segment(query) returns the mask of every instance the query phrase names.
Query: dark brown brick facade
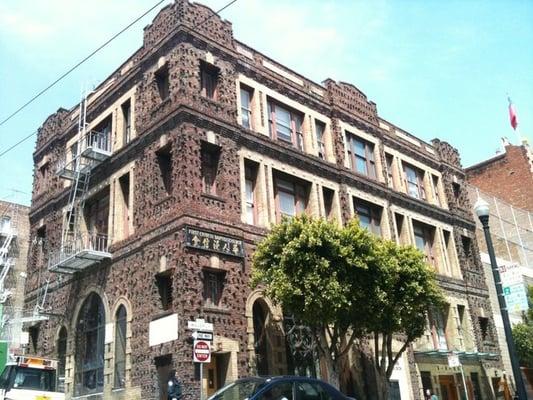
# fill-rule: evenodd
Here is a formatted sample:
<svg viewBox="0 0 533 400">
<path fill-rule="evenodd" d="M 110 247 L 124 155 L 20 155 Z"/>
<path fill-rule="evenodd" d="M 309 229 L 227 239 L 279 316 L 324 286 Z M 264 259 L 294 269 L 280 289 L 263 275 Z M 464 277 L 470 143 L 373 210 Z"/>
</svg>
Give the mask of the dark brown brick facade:
<svg viewBox="0 0 533 400">
<path fill-rule="evenodd" d="M 129 342 L 126 392 L 113 392 L 113 342 L 106 343 L 105 398 L 157 398 L 157 378 L 154 357 L 169 354 L 185 385 L 186 399 L 197 398 L 198 379 L 191 363 L 191 346 L 185 340 L 191 333 L 185 330 L 187 322 L 201 316 L 215 325 L 215 334 L 224 339 L 219 343 L 237 343 L 236 356 L 237 376 L 245 376 L 256 372 L 250 361 L 253 333 L 249 331 L 248 299 L 253 294 L 248 282 L 255 243 L 268 231 L 262 227 L 242 223 L 240 151 L 247 149 L 338 185 L 340 212 L 343 222 L 352 217 L 349 188 L 354 188 L 426 217 L 453 226 L 462 279 L 439 276 L 445 294 L 467 299 L 478 351 L 498 353 L 497 339 L 482 341 L 477 322 L 480 313 L 485 313 L 493 324 L 483 270 L 477 256 L 466 257 L 461 248 L 461 236 L 470 237 L 477 255 L 474 227 L 467 195 L 461 191 L 465 181 L 457 150 L 445 142 L 413 145 L 417 139 L 406 133 L 399 136 L 393 133 L 395 127 L 379 119 L 376 106 L 353 85 L 329 80 L 322 86 L 316 85 L 233 39 L 231 24 L 222 20 L 206 7 L 178 0 L 175 4 L 165 7 L 145 30 L 143 47 L 109 78 L 114 83 L 90 105 L 89 119 L 99 115 L 135 85 L 135 138 L 95 169 L 91 179 L 91 188 L 103 186 L 120 170 L 133 163 L 133 234 L 111 245 L 112 258 L 75 275 L 59 277 L 47 270 L 48 255 L 32 251 L 29 257 L 27 288 L 27 306 L 31 308 L 40 297 L 45 279 L 51 279 L 46 304 L 55 316 L 39 325 L 37 347 L 39 354 L 57 357 L 55 343 L 60 325 L 68 330 L 67 370 L 73 374 L 76 316 L 80 303 L 90 291 L 96 291 L 103 299 L 106 310 L 106 321 L 112 323 L 116 305 L 123 301 L 128 305 Z M 330 163 L 240 126 L 238 122 L 237 81 L 239 73 L 331 119 L 332 145 L 336 163 Z M 384 145 L 440 172 L 448 208 L 436 206 L 389 188 L 387 183 L 360 176 L 344 166 L 345 148 L 341 121 L 380 139 L 379 157 L 385 177 Z M 45 121 L 40 131 L 34 156 L 35 168 L 33 202 L 30 216 L 32 238 L 42 225 L 46 226 L 47 250 L 58 249 L 61 243 L 62 208 L 66 205 L 68 191 L 53 171 L 69 140 L 76 135 L 76 119 L 67 111 L 61 109 Z M 244 241 L 246 258 L 218 255 L 184 247 L 184 229 L 188 225 Z M 179 340 L 150 347 L 147 341 L 150 321 L 172 312 L 179 315 Z M 202 193 L 201 149 L 206 142 L 220 150 L 215 196 Z M 220 307 L 208 307 L 203 299 L 203 269 L 215 267 L 224 273 L 224 290 Z M 214 101 L 200 95 L 200 65 L 203 60 L 219 69 L 217 97 Z M 163 310 L 154 276 L 162 271 L 171 272 L 173 300 L 170 310 Z M 167 148 L 172 162 L 172 190 L 167 194 L 157 160 L 157 151 Z M 160 67 L 166 67 L 169 77 L 169 97 L 161 101 L 155 76 Z M 415 398 L 420 398 L 421 386 L 416 377 L 415 357 L 410 353 L 409 358 Z M 49 163 L 52 172 L 44 178 L 38 172 L 43 163 Z M 274 63 L 283 75 L 264 66 Z M 261 120 L 269 120 L 265 110 L 261 108 Z M 67 383 L 72 385 L 74 377 L 67 375 Z M 486 365 L 498 366 L 498 361 Z"/>
</svg>

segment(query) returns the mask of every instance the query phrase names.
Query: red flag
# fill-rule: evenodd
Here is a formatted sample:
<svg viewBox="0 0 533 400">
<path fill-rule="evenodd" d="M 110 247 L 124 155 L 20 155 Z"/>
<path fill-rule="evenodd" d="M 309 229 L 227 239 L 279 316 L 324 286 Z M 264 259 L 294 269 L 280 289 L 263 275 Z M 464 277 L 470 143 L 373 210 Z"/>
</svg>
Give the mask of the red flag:
<svg viewBox="0 0 533 400">
<path fill-rule="evenodd" d="M 510 122 L 513 129 L 516 130 L 518 123 L 516 111 L 512 102 L 510 98 L 508 96 L 509 106 L 509 112 Z"/>
</svg>

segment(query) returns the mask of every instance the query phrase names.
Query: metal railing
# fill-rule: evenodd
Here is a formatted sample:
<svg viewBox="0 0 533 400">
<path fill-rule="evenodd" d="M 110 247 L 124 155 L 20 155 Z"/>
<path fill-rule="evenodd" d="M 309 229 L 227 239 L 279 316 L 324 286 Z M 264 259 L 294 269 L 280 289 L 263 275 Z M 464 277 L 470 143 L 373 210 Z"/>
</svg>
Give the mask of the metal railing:
<svg viewBox="0 0 533 400">
<path fill-rule="evenodd" d="M 94 150 L 98 150 L 104 152 L 111 152 L 111 136 L 110 132 L 106 131 L 102 132 L 93 131 L 89 131 L 85 136 L 83 140 L 82 147 L 82 152 L 86 149 L 91 148 Z"/>
<path fill-rule="evenodd" d="M 61 248 L 57 251 L 52 253 L 49 260 L 49 266 L 52 266 L 60 264 L 64 261 L 72 257 L 76 257 L 80 253 L 86 251 L 90 251 L 102 253 L 108 253 L 109 247 L 111 241 L 108 235 L 96 233 L 92 233 L 88 234 L 80 234 L 67 237 Z"/>
</svg>

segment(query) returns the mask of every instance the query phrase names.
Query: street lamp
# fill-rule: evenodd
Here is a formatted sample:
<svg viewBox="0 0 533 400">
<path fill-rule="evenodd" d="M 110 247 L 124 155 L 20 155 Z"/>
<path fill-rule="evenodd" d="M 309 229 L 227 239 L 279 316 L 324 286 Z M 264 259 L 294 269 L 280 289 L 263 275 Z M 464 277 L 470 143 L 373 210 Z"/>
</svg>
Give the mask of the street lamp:
<svg viewBox="0 0 533 400">
<path fill-rule="evenodd" d="M 482 223 L 493 275 L 500 309 L 503 322 L 506 340 L 510 357 L 511 363 L 519 400 L 526 400 L 527 396 L 518 361 L 516 355 L 514 342 L 508 313 L 502 287 L 501 279 L 495 256 L 494 249 L 490 233 L 489 224 L 489 204 L 479 197 L 474 206 L 474 210 L 480 221 Z"/>
</svg>

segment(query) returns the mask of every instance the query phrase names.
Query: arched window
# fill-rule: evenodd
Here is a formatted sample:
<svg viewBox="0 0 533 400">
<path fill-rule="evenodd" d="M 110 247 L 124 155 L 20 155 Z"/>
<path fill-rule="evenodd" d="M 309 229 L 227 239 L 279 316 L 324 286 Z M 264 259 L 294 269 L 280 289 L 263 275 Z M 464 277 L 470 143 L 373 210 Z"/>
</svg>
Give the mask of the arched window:
<svg viewBox="0 0 533 400">
<path fill-rule="evenodd" d="M 96 293 L 91 293 L 84 302 L 79 312 L 76 329 L 75 374 L 75 394 L 76 396 L 102 392 L 104 384 L 104 353 L 105 331 L 105 313 L 102 301 Z"/>
<path fill-rule="evenodd" d="M 65 372 L 66 360 L 67 338 L 67 331 L 65 327 L 61 327 L 58 337 L 57 342 L 57 346 L 56 351 L 57 349 L 58 367 L 57 371 L 58 381 L 58 391 L 63 392 L 64 390 Z"/>
<path fill-rule="evenodd" d="M 125 375 L 126 353 L 126 337 L 127 315 L 126 309 L 122 304 L 118 309 L 115 316 L 115 349 L 114 360 L 115 358 L 114 367 L 114 384 L 115 388 L 121 388 L 125 387 Z"/>
</svg>

